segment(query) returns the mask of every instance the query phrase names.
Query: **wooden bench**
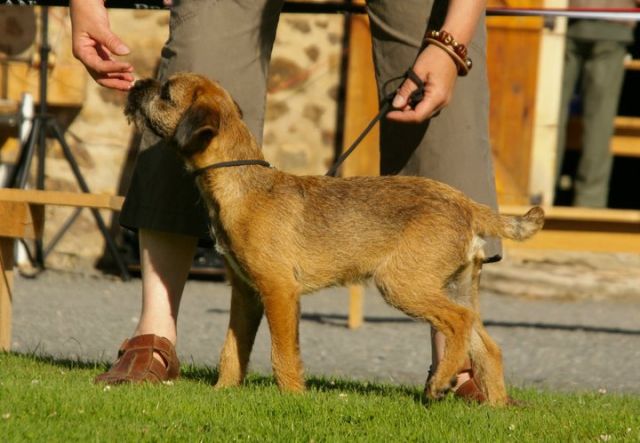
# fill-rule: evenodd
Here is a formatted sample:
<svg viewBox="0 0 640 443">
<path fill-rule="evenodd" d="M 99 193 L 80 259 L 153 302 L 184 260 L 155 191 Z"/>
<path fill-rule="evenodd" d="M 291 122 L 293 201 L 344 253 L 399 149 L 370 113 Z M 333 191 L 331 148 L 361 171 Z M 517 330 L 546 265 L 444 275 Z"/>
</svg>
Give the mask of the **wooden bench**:
<svg viewBox="0 0 640 443">
<path fill-rule="evenodd" d="M 640 253 L 640 210 L 598 209 L 574 207 L 546 207 L 545 212 L 545 225 L 542 231 L 531 239 L 524 242 L 504 241 L 505 248 L 527 248 L 551 250 L 566 250 L 600 252 Z M 501 212 L 511 215 L 520 215 L 525 213 L 529 207 L 521 206 L 503 206 Z"/>
<path fill-rule="evenodd" d="M 50 205 L 112 210 L 119 211 L 125 198 L 112 195 L 16 189 L 0 188 L 0 350 L 9 350 L 11 342 L 14 248 L 15 240 L 19 238 L 34 239 L 42 238 L 44 223 L 44 205 Z"/>
<path fill-rule="evenodd" d="M 14 243 L 18 238 L 33 239 L 42 238 L 44 223 L 44 206 L 48 205 L 103 209 L 119 211 L 125 198 L 106 194 L 95 194 L 0 188 L 0 321 L 0 350 L 9 351 L 11 343 L 12 306 L 13 285 Z M 348 324 L 350 328 L 357 328 L 362 322 L 363 287 L 353 285 L 350 289 L 350 298 Z"/>
</svg>

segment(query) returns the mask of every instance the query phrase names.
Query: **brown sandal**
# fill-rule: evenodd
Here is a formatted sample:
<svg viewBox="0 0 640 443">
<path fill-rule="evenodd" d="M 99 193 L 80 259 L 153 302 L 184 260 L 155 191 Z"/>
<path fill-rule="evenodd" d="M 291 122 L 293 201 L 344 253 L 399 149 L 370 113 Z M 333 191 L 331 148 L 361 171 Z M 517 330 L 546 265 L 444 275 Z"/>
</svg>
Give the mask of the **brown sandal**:
<svg viewBox="0 0 640 443">
<path fill-rule="evenodd" d="M 459 386 L 453 391 L 455 397 L 471 402 L 483 403 L 487 403 L 487 398 L 475 382 L 473 376 L 473 369 L 469 367 L 466 369 L 461 370 L 458 374 L 468 373 L 470 378 Z M 433 368 L 430 366 L 425 388 L 425 393 L 430 381 L 434 374 Z"/>
<path fill-rule="evenodd" d="M 109 370 L 95 378 L 95 383 L 118 384 L 135 382 L 160 382 L 174 379 L 179 376 L 180 364 L 175 351 L 175 347 L 168 339 L 151 334 L 147 334 L 134 337 L 123 342 L 118 353 L 118 357 Z M 153 356 L 154 352 L 158 353 L 164 361 L 164 365 Z"/>
<path fill-rule="evenodd" d="M 487 398 L 474 380 L 474 372 L 472 366 L 471 368 L 465 369 L 458 373 L 469 373 L 470 379 L 460 385 L 454 392 L 454 396 L 469 402 L 485 403 L 487 402 Z M 527 404 L 521 400 L 517 400 L 510 396 L 507 396 L 506 403 L 507 406 L 524 406 Z"/>
<path fill-rule="evenodd" d="M 486 403 L 487 399 L 485 395 L 479 387 L 474 380 L 474 373 L 472 368 L 460 370 L 459 374 L 468 373 L 470 378 L 455 389 L 454 394 L 455 397 L 471 402 Z"/>
</svg>

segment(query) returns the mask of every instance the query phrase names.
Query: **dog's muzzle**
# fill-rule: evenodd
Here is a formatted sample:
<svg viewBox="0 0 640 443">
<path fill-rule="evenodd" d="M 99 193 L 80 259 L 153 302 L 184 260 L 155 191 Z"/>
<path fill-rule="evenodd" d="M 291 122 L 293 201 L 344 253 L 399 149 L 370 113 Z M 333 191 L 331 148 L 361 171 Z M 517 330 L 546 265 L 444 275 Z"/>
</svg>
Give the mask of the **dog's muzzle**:
<svg viewBox="0 0 640 443">
<path fill-rule="evenodd" d="M 129 92 L 124 112 L 128 118 L 133 119 L 143 104 L 155 90 L 159 89 L 159 82 L 153 79 L 137 80 Z"/>
</svg>

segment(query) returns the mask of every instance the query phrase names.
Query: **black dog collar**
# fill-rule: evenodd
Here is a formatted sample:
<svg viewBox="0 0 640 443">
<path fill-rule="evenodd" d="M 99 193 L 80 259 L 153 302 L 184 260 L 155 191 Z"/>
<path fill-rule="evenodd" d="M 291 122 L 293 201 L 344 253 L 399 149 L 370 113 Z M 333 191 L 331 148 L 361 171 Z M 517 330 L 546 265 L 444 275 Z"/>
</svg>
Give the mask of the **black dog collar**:
<svg viewBox="0 0 640 443">
<path fill-rule="evenodd" d="M 273 166 L 266 161 L 262 160 L 254 159 L 252 160 L 240 160 L 228 161 L 211 164 L 195 170 L 191 173 L 196 177 L 200 175 L 206 171 L 210 169 L 215 169 L 220 168 L 240 166 L 253 165 L 257 165 L 270 168 Z"/>
</svg>

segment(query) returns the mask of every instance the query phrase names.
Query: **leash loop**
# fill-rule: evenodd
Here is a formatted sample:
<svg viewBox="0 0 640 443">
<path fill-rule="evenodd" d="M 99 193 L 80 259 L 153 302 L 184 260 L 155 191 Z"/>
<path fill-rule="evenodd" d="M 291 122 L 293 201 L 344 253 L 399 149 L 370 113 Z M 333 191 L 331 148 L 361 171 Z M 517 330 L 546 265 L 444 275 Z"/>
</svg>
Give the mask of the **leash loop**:
<svg viewBox="0 0 640 443">
<path fill-rule="evenodd" d="M 397 92 L 392 92 L 383 99 L 378 113 L 370 122 L 367 126 L 346 151 L 341 154 L 325 175 L 335 177 L 338 170 L 341 165 L 346 159 L 357 147 L 375 125 L 385 115 L 390 111 L 392 101 Z M 424 97 L 425 82 L 410 68 L 404 73 L 404 78 L 410 79 L 418 88 L 412 92 L 407 102 L 413 109 Z"/>
</svg>

